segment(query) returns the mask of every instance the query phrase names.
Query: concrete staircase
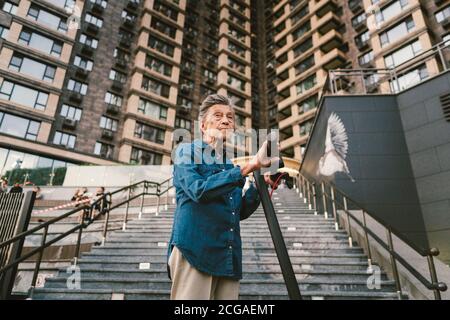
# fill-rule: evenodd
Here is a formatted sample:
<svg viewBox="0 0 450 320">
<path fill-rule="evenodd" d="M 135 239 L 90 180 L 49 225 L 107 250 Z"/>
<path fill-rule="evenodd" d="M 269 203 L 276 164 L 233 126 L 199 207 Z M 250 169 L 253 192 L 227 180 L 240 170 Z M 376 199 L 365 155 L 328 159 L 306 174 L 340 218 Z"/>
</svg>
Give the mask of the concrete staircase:
<svg viewBox="0 0 450 320">
<path fill-rule="evenodd" d="M 126 231 L 121 230 L 110 233 L 107 243 L 104 247 L 94 246 L 91 252 L 83 254 L 78 263 L 81 273 L 81 289 L 68 289 L 67 285 L 69 274 L 66 269 L 61 269 L 56 277 L 47 279 L 44 287 L 35 289 L 32 299 L 85 299 L 89 300 L 102 299 L 169 299 L 171 283 L 167 275 L 166 261 L 167 243 L 170 238 L 175 206 L 170 204 L 167 210 L 158 214 L 144 214 L 142 218 L 130 221 Z M 369 277 L 367 259 L 362 249 L 356 245 L 350 248 L 346 233 L 341 230 L 336 232 L 333 219 L 325 220 L 323 216 L 314 214 L 293 189 L 281 189 L 274 193 L 273 202 L 302 294 L 305 299 L 396 299 L 395 284 L 382 272 L 380 289 L 369 290 L 366 282 Z M 287 291 L 261 205 L 252 216 L 241 223 L 241 234 L 243 245 L 243 279 L 240 286 L 240 299 L 288 299 Z"/>
</svg>

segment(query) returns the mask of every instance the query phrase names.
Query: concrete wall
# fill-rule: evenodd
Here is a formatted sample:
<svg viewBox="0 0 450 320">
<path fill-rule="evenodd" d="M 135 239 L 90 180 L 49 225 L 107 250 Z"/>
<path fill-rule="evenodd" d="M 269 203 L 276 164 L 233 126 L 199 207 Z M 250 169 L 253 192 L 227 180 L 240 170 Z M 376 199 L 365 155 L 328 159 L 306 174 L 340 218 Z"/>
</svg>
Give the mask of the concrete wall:
<svg viewBox="0 0 450 320">
<path fill-rule="evenodd" d="M 430 246 L 439 248 L 441 252 L 440 258 L 450 264 L 450 156 L 450 122 L 445 120 L 439 96 L 450 93 L 450 72 L 447 72 L 422 84 L 400 94 L 397 99 L 401 118 L 405 134 L 406 141 L 410 156 L 412 168 L 416 183 L 420 203 Z"/>
</svg>

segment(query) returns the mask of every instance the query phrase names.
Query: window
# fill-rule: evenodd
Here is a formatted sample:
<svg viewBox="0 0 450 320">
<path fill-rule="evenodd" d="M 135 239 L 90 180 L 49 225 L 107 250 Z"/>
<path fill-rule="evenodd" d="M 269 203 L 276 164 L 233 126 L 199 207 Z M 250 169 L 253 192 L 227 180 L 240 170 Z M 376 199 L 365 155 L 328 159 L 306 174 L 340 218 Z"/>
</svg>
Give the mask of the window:
<svg viewBox="0 0 450 320">
<path fill-rule="evenodd" d="M 175 38 L 176 34 L 176 28 L 169 25 L 156 18 L 153 15 L 151 22 L 151 28 L 152 28 L 172 38 Z"/>
<path fill-rule="evenodd" d="M 302 81 L 296 85 L 297 91 L 297 95 L 299 95 L 312 88 L 317 84 L 316 80 L 316 76 L 315 74 L 311 76 Z"/>
<path fill-rule="evenodd" d="M 302 43 L 298 45 L 298 46 L 294 48 L 294 56 L 297 57 L 302 54 L 309 50 L 313 46 L 312 39 L 313 38 L 309 38 Z"/>
<path fill-rule="evenodd" d="M 313 120 L 309 120 L 309 121 L 303 123 L 299 125 L 300 129 L 300 135 L 305 135 L 309 134 L 310 131 L 313 125 Z"/>
<path fill-rule="evenodd" d="M 245 65 L 230 57 L 228 57 L 228 67 L 229 67 L 243 74 L 245 74 Z"/>
<path fill-rule="evenodd" d="M 55 4 L 55 5 L 65 9 L 70 9 L 74 8 L 75 4 L 75 0 L 54 0 L 51 2 Z"/>
<path fill-rule="evenodd" d="M 83 109 L 78 108 L 65 104 L 63 104 L 61 108 L 61 110 L 60 115 L 65 118 L 68 119 L 79 121 L 81 120 L 82 110 Z"/>
<path fill-rule="evenodd" d="M 309 14 L 309 7 L 310 6 L 306 5 L 298 11 L 295 15 L 291 17 L 292 25 L 296 24 L 299 21 L 307 15 Z"/>
<path fill-rule="evenodd" d="M 380 42 L 382 47 L 388 45 L 386 44 L 392 43 L 403 37 L 404 37 L 414 29 L 415 25 L 412 17 L 409 17 L 404 21 L 390 29 L 380 34 Z"/>
<path fill-rule="evenodd" d="M 408 4 L 408 0 L 398 0 L 383 8 L 378 12 L 375 14 L 375 18 L 378 23 L 384 22 L 389 20 L 400 13 L 401 13 Z"/>
<path fill-rule="evenodd" d="M 88 13 L 86 13 L 85 16 L 85 21 L 94 25 L 100 28 L 103 26 L 103 20 L 99 18 Z"/>
<path fill-rule="evenodd" d="M 239 127 L 245 127 L 245 117 L 239 114 L 235 114 L 236 126 Z"/>
<path fill-rule="evenodd" d="M 76 140 L 76 136 L 74 135 L 68 134 L 60 131 L 56 131 L 54 136 L 53 143 L 53 144 L 58 145 L 64 146 L 69 149 L 74 149 Z"/>
<path fill-rule="evenodd" d="M 121 107 L 122 103 L 122 97 L 114 94 L 110 92 L 107 92 L 105 95 L 105 102 L 108 104 L 115 105 Z"/>
<path fill-rule="evenodd" d="M 318 97 L 319 96 L 315 95 L 311 97 L 310 97 L 305 100 L 304 100 L 298 104 L 299 110 L 299 114 L 302 114 L 316 107 L 318 102 Z"/>
<path fill-rule="evenodd" d="M 355 43 L 358 45 L 356 46 L 363 47 L 367 42 L 368 44 L 369 38 L 370 40 L 370 35 L 369 31 L 366 31 L 360 34 L 356 37 L 355 38 Z"/>
<path fill-rule="evenodd" d="M 80 56 L 75 56 L 74 61 L 74 65 L 75 65 L 79 67 L 88 71 L 92 71 L 93 65 L 93 61 L 82 57 Z"/>
<path fill-rule="evenodd" d="M 417 55 L 422 51 L 422 48 L 419 40 L 416 40 L 416 41 L 405 46 L 399 49 L 391 54 L 384 57 L 385 64 L 387 68 L 392 68 L 397 66 L 413 58 Z"/>
<path fill-rule="evenodd" d="M 158 51 L 168 56 L 173 57 L 174 53 L 174 46 L 170 45 L 159 39 L 152 36 L 150 36 L 149 39 L 149 47 Z"/>
<path fill-rule="evenodd" d="M 15 15 L 17 11 L 18 7 L 18 6 L 10 2 L 6 1 L 5 1 L 3 5 L 3 6 L 2 10 L 13 15 Z"/>
<path fill-rule="evenodd" d="M 178 96 L 177 100 L 177 104 L 184 107 L 185 108 L 193 109 L 192 108 L 192 101 L 183 97 L 179 96 Z"/>
<path fill-rule="evenodd" d="M 49 82 L 53 82 L 55 75 L 56 71 L 56 67 L 47 65 L 47 64 L 39 62 L 35 60 L 15 53 L 10 60 L 9 69 L 28 75 L 35 78 Z"/>
<path fill-rule="evenodd" d="M 162 106 L 150 101 L 142 99 L 140 99 L 138 108 L 138 112 L 139 112 L 147 116 L 149 116 L 155 119 L 163 120 L 167 120 L 167 107 Z"/>
<path fill-rule="evenodd" d="M 245 43 L 245 38 L 246 38 L 244 33 L 237 30 L 232 27 L 229 26 L 228 34 L 233 37 L 242 42 Z"/>
<path fill-rule="evenodd" d="M 166 16 L 172 20 L 177 21 L 178 16 L 178 12 L 174 9 L 169 6 L 164 4 L 160 1 L 156 0 L 154 3 L 154 7 L 153 5 L 154 10 L 159 12 Z"/>
<path fill-rule="evenodd" d="M 96 142 L 94 149 L 94 154 L 97 155 L 98 155 L 103 158 L 110 159 L 113 157 L 114 150 L 114 146 L 100 142 Z"/>
<path fill-rule="evenodd" d="M 245 14 L 245 6 L 240 3 L 237 2 L 233 0 L 231 0 L 230 3 L 231 7 L 235 10 L 236 10 L 241 13 L 244 14 Z"/>
<path fill-rule="evenodd" d="M 391 89 L 393 92 L 397 92 L 408 88 L 418 83 L 419 83 L 425 79 L 428 78 L 429 75 L 425 64 L 416 69 L 398 77 L 398 82 L 394 80 L 395 81 L 390 81 L 390 85 Z"/>
<path fill-rule="evenodd" d="M 5 39 L 6 39 L 8 35 L 9 29 L 4 26 L 1 26 L 0 24 L 0 38 Z"/>
<path fill-rule="evenodd" d="M 203 75 L 208 79 L 212 79 L 210 80 L 216 81 L 217 79 L 217 74 L 214 72 L 208 69 L 204 68 L 203 69 Z"/>
<path fill-rule="evenodd" d="M 138 122 L 136 122 L 135 130 L 134 133 L 134 137 L 157 143 L 160 144 L 164 144 L 165 132 L 164 130 L 151 126 Z"/>
<path fill-rule="evenodd" d="M 176 116 L 175 123 L 175 127 L 177 128 L 181 128 L 189 130 L 191 130 L 191 122 L 192 121 L 177 117 Z"/>
<path fill-rule="evenodd" d="M 440 23 L 449 18 L 450 16 L 450 6 L 447 6 L 447 7 L 440 11 L 436 12 L 435 17 L 438 23 Z"/>
<path fill-rule="evenodd" d="M 233 94 L 229 92 L 228 93 L 228 97 L 230 98 L 234 105 L 241 108 L 245 108 L 245 103 L 246 99 L 237 95 Z"/>
<path fill-rule="evenodd" d="M 172 67 L 170 64 L 166 63 L 161 60 L 147 54 L 146 59 L 146 67 L 166 76 L 171 76 L 172 74 Z"/>
<path fill-rule="evenodd" d="M 98 40 L 85 34 L 81 34 L 80 37 L 79 42 L 86 45 L 87 46 L 92 48 L 95 49 L 98 47 Z"/>
<path fill-rule="evenodd" d="M 127 78 L 126 74 L 122 73 L 113 69 L 110 71 L 109 78 L 110 80 L 117 81 L 121 83 L 126 83 L 127 79 Z"/>
<path fill-rule="evenodd" d="M 314 59 L 314 55 L 312 55 L 308 57 L 295 66 L 296 74 L 297 75 L 298 75 L 304 72 L 313 67 L 315 63 Z"/>
<path fill-rule="evenodd" d="M 232 52 L 238 55 L 245 58 L 245 55 L 246 49 L 230 41 L 228 41 L 228 49 Z"/>
<path fill-rule="evenodd" d="M 245 91 L 245 81 L 239 79 L 233 76 L 229 75 L 228 76 L 227 84 L 231 86 L 236 89 L 238 89 L 244 91 Z"/>
<path fill-rule="evenodd" d="M 24 27 L 21 32 L 19 36 L 18 42 L 22 44 L 27 45 L 39 51 L 58 57 L 60 57 L 62 52 L 63 42 L 51 39 L 46 36 L 40 34 L 33 30 Z"/>
<path fill-rule="evenodd" d="M 100 5 L 102 8 L 106 9 L 107 5 L 107 1 L 105 0 L 88 0 L 92 3 Z"/>
<path fill-rule="evenodd" d="M 232 22 L 238 25 L 243 28 L 245 28 L 245 19 L 242 18 L 230 13 L 229 18 Z"/>
<path fill-rule="evenodd" d="M 48 100 L 49 95 L 50 94 L 33 89 L 5 80 L 4 80 L 0 88 L 0 99 L 5 99 L 25 106 L 39 110 L 45 110 Z"/>
<path fill-rule="evenodd" d="M 33 19 L 38 22 L 58 31 L 66 33 L 68 29 L 67 25 L 64 19 L 45 10 L 34 4 L 31 4 L 27 16 Z"/>
<path fill-rule="evenodd" d="M 118 121 L 114 119 L 108 117 L 102 116 L 100 120 L 100 128 L 101 128 L 113 131 L 117 131 L 118 125 Z"/>
<path fill-rule="evenodd" d="M 358 59 L 360 66 L 370 63 L 374 58 L 373 52 L 371 49 L 370 51 L 359 57 Z"/>
<path fill-rule="evenodd" d="M 357 16 L 353 18 L 352 17 L 351 23 L 352 21 L 352 26 L 355 28 L 362 24 L 366 22 L 367 17 L 365 11 Z"/>
<path fill-rule="evenodd" d="M 309 21 L 302 25 L 298 28 L 292 33 L 293 39 L 293 41 L 295 41 L 311 30 L 311 25 Z"/>
<path fill-rule="evenodd" d="M 145 90 L 161 96 L 167 98 L 169 97 L 170 91 L 170 86 L 162 83 L 153 79 L 144 76 L 142 82 L 142 88 Z"/>
<path fill-rule="evenodd" d="M 0 112 L 0 133 L 6 134 L 22 138 L 29 140 L 36 141 L 40 126 L 40 122 L 35 121 L 25 118 L 13 115 L 6 113 Z"/>
<path fill-rule="evenodd" d="M 79 93 L 82 95 L 86 95 L 88 87 L 87 84 L 82 83 L 72 79 L 70 79 L 67 87 L 69 90 L 74 92 Z"/>
<path fill-rule="evenodd" d="M 161 165 L 162 163 L 162 155 L 160 154 L 149 151 L 144 150 L 133 147 L 132 150 L 130 160 L 131 165 L 132 164 L 147 165 Z"/>
</svg>

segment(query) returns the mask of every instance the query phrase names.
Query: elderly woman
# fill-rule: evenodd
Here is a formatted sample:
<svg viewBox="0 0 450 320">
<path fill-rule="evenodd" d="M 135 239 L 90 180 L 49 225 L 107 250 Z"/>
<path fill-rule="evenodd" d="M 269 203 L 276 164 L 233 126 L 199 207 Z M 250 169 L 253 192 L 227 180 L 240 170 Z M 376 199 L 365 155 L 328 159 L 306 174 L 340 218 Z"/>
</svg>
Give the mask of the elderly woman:
<svg viewBox="0 0 450 320">
<path fill-rule="evenodd" d="M 195 140 L 191 143 L 183 143 L 178 146 L 174 163 L 174 184 L 176 191 L 176 208 L 172 233 L 168 248 L 168 266 L 169 276 L 172 280 L 171 299 L 238 299 L 239 291 L 239 281 L 242 277 L 242 247 L 240 235 L 240 220 L 246 219 L 256 210 L 260 203 L 258 192 L 252 183 L 243 194 L 243 189 L 247 175 L 280 159 L 266 157 L 267 141 L 249 163 L 244 166 L 234 166 L 226 156 L 224 150 L 225 142 L 235 127 L 235 116 L 232 102 L 225 96 L 214 94 L 207 97 L 201 105 L 199 118 L 201 123 L 202 139 Z"/>
</svg>

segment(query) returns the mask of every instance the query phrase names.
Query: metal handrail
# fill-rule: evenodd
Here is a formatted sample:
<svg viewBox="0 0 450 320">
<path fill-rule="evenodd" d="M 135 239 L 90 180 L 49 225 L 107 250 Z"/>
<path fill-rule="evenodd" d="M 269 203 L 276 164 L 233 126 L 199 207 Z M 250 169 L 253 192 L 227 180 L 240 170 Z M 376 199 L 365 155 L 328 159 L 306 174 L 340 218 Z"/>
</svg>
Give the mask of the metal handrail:
<svg viewBox="0 0 450 320">
<path fill-rule="evenodd" d="M 129 203 L 133 200 L 141 197 L 139 217 L 141 220 L 144 201 L 146 195 L 157 196 L 157 201 L 156 216 L 160 211 L 160 198 L 165 192 L 166 196 L 165 210 L 167 211 L 169 190 L 173 188 L 172 177 L 161 182 L 148 181 L 144 180 L 119 189 L 112 192 L 108 192 L 104 194 L 89 205 L 84 205 L 45 222 L 12 238 L 0 243 L 0 249 L 18 241 L 24 241 L 26 237 L 34 234 L 39 231 L 43 230 L 40 246 L 23 255 L 0 269 L 0 275 L 23 262 L 34 255 L 38 254 L 30 288 L 30 296 L 32 296 L 35 287 L 43 256 L 44 250 L 57 242 L 78 231 L 78 235 L 75 253 L 73 260 L 73 265 L 77 264 L 80 252 L 82 232 L 102 215 L 105 215 L 105 221 L 102 234 L 102 239 L 101 246 L 105 244 L 108 231 L 110 212 L 126 203 L 126 209 L 124 215 L 123 231 L 127 228 Z M 79 224 L 47 242 L 49 227 L 64 219 L 77 213 L 82 211 L 90 213 L 86 217 L 84 213 Z M 127 199 L 112 206 L 112 196 L 123 191 L 128 191 Z M 131 190 L 142 184 L 143 191 L 131 197 Z M 98 214 L 93 217 L 93 211 L 98 204 L 102 204 Z M 152 186 L 156 186 L 156 192 L 148 192 L 148 188 Z M 161 193 L 161 184 L 167 184 L 167 188 Z M 84 222 L 84 218 L 88 218 L 88 222 Z"/>
<path fill-rule="evenodd" d="M 347 231 L 349 235 L 349 244 L 351 248 L 353 244 L 351 222 L 352 221 L 356 222 L 363 230 L 367 249 L 369 267 L 372 267 L 372 256 L 369 237 L 370 235 L 382 247 L 389 252 L 393 274 L 399 299 L 402 299 L 402 291 L 399 273 L 397 267 L 397 262 L 404 266 L 414 277 L 428 289 L 433 291 L 436 300 L 441 300 L 441 292 L 447 291 L 447 284 L 438 281 L 433 258 L 439 255 L 439 250 L 435 248 L 424 250 L 406 239 L 401 233 L 397 231 L 384 221 L 368 211 L 361 205 L 349 197 L 342 191 L 337 188 L 334 184 L 327 182 L 322 182 L 321 184 L 323 211 L 325 218 L 328 218 L 328 202 L 331 202 L 332 208 L 332 213 L 335 223 L 336 230 L 339 230 L 339 210 L 347 215 Z M 394 249 L 392 238 L 392 233 L 404 242 L 420 255 L 427 258 L 431 281 L 424 276 L 398 253 Z M 296 189 L 300 190 L 300 195 L 303 197 L 312 195 L 314 202 L 314 209 L 317 215 L 317 208 L 316 203 L 319 203 L 318 195 L 316 191 L 316 183 L 310 181 L 300 173 L 295 178 Z M 368 215 L 380 224 L 386 229 L 387 243 L 380 238 L 377 234 L 368 228 L 366 221 L 366 215 Z M 362 211 L 363 218 L 362 222 L 351 213 L 348 208 L 348 201 L 352 202 L 354 205 Z M 342 197 L 342 203 L 337 201 L 336 192 Z M 330 194 L 326 190 L 326 186 L 330 190 Z"/>
</svg>

